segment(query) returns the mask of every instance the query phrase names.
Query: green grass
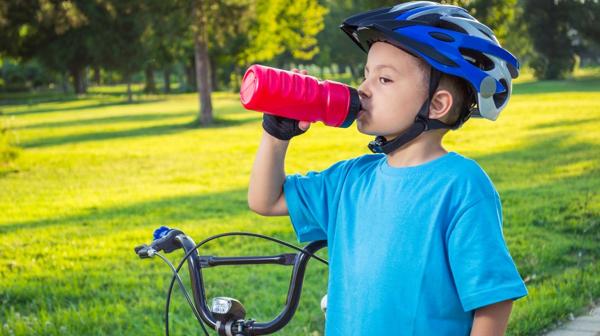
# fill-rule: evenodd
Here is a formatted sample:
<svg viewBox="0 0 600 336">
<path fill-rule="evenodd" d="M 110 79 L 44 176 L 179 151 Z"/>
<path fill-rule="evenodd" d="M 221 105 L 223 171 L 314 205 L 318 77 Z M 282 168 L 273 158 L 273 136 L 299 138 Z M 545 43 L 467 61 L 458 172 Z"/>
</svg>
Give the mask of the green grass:
<svg viewBox="0 0 600 336">
<path fill-rule="evenodd" d="M 247 182 L 261 133 L 260 114 L 242 110 L 235 94 L 215 93 L 216 124 L 200 129 L 189 127 L 197 109 L 197 95 L 138 96 L 135 104 L 126 104 L 123 91 L 103 88 L 81 97 L 46 94 L 2 97 L 3 109 L 22 148 L 11 169 L 0 174 L 0 334 L 5 335 L 51 335 L 162 334 L 165 291 L 170 280 L 168 268 L 158 260 L 140 260 L 133 254 L 133 246 L 150 241 L 152 230 L 162 224 L 180 228 L 198 241 L 212 234 L 236 230 L 254 231 L 295 242 L 289 218 L 264 218 L 250 212 L 246 204 Z M 511 252 L 529 288 L 530 296 L 516 302 L 509 329 L 509 335 L 535 335 L 571 313 L 579 313 L 600 296 L 600 138 L 597 133 L 600 128 L 600 78 L 582 76 L 567 81 L 547 82 L 523 81 L 515 85 L 514 100 L 496 123 L 472 119 L 461 131 L 451 133 L 445 141 L 447 148 L 475 158 L 492 177 L 504 202 L 504 232 Z M 246 269 L 231 268 L 211 269 L 206 272 L 208 296 L 231 296 L 242 300 L 249 316 L 262 321 L 274 317 L 282 307 L 290 275 L 286 267 L 256 266 Z M 308 133 L 292 141 L 285 168 L 289 173 L 323 169 L 336 161 L 366 153 L 369 139 L 353 129 L 334 129 L 317 124 Z M 325 293 L 327 269 L 313 262 L 308 269 L 302 300 L 295 318 L 280 335 L 321 335 L 324 321 L 318 305 L 321 296 Z M 232 238 L 210 245 L 206 253 L 233 255 L 288 252 L 282 248 L 251 239 Z M 201 332 L 178 291 L 172 312 L 175 335 Z"/>
<path fill-rule="evenodd" d="M 0 112 L 0 175 L 9 172 L 13 169 L 13 162 L 19 154 L 19 150 L 16 144 L 18 141 L 11 127 L 11 119 L 4 117 L 1 110 Z"/>
</svg>

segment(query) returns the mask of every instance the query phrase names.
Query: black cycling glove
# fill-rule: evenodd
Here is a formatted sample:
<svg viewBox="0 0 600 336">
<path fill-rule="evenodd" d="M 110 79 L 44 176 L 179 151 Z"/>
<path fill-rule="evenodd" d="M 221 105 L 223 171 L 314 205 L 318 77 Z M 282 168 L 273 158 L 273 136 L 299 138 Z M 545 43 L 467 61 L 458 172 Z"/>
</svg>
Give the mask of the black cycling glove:
<svg viewBox="0 0 600 336">
<path fill-rule="evenodd" d="M 265 131 L 274 137 L 283 140 L 289 140 L 293 137 L 304 133 L 306 131 L 299 128 L 299 121 L 291 119 L 284 117 L 276 116 L 264 113 L 263 116 L 263 127 Z"/>
</svg>

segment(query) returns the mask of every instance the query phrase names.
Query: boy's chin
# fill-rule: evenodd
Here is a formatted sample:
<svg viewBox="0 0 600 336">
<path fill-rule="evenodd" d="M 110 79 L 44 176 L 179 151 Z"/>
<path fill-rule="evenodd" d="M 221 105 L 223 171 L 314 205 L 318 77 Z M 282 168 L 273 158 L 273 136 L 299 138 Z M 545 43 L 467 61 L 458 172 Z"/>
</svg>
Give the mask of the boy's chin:
<svg viewBox="0 0 600 336">
<path fill-rule="evenodd" d="M 363 134 L 372 136 L 376 136 L 378 135 L 377 132 L 376 132 L 368 127 L 363 123 L 359 121 L 357 121 L 356 125 L 359 132 Z"/>
<path fill-rule="evenodd" d="M 389 137 L 386 132 L 382 132 L 381 130 L 374 129 L 363 124 L 359 122 L 357 124 L 357 130 L 361 133 L 367 135 L 376 137 L 379 136 L 383 136 L 387 138 Z"/>
</svg>

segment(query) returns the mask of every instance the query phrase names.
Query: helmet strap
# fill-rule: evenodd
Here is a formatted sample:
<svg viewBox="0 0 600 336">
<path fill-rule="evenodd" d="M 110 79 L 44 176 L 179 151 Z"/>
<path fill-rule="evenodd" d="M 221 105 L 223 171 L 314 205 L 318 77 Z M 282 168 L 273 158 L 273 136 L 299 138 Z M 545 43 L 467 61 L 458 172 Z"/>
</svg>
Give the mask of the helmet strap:
<svg viewBox="0 0 600 336">
<path fill-rule="evenodd" d="M 369 149 L 374 153 L 381 153 L 388 154 L 405 145 L 416 138 L 422 133 L 429 130 L 438 129 L 457 129 L 462 123 L 463 121 L 461 117 L 454 125 L 449 125 L 435 119 L 429 119 L 429 107 L 432 99 L 439 85 L 442 73 L 433 67 L 431 67 L 431 70 L 429 82 L 429 91 L 427 99 L 426 99 L 415 118 L 414 122 L 410 127 L 395 138 L 390 141 L 386 140 L 384 136 L 378 136 L 368 144 Z"/>
</svg>

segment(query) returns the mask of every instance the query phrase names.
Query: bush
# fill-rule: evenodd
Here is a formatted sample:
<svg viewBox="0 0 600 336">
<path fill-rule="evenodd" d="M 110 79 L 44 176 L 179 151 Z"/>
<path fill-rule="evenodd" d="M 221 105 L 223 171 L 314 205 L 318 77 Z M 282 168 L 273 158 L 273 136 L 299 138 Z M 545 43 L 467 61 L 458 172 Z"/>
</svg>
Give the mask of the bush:
<svg viewBox="0 0 600 336">
<path fill-rule="evenodd" d="M 37 61 L 33 60 L 25 62 L 20 62 L 7 58 L 0 58 L 0 91 L 5 92 L 22 92 L 29 91 L 33 89 L 48 87 L 52 83 L 56 82 L 55 73 L 45 68 Z"/>
<path fill-rule="evenodd" d="M 561 79 L 567 78 L 573 71 L 575 67 L 576 63 L 575 57 L 566 57 L 550 59 L 546 57 L 541 55 L 537 55 L 530 64 L 534 71 L 536 78 L 541 79 L 546 79 L 550 80 Z"/>
</svg>

